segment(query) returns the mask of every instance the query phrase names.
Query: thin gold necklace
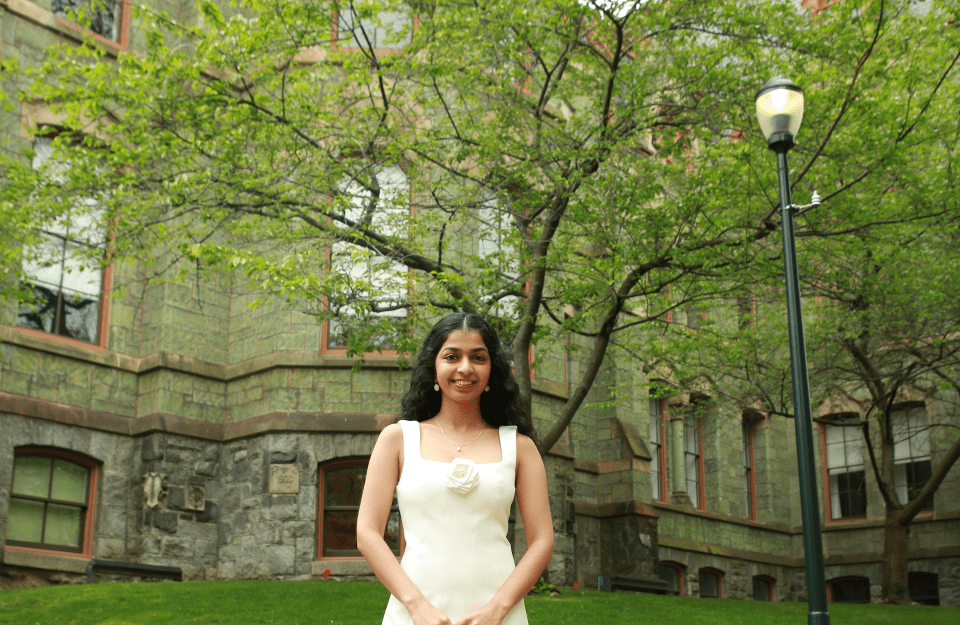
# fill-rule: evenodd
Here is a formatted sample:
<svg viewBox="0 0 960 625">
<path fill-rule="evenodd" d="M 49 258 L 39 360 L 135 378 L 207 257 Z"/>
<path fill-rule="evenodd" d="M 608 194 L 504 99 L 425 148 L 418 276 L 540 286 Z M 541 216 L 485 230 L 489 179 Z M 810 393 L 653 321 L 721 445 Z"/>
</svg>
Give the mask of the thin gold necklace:
<svg viewBox="0 0 960 625">
<path fill-rule="evenodd" d="M 437 424 L 441 431 L 442 436 L 449 442 L 453 445 L 457 447 L 457 451 L 460 452 L 462 447 L 471 444 L 480 438 L 482 434 L 483 430 L 483 422 L 481 422 L 480 430 L 477 436 L 472 440 L 466 443 L 460 444 L 455 443 L 446 436 L 444 432 L 441 424 L 437 420 Z"/>
</svg>

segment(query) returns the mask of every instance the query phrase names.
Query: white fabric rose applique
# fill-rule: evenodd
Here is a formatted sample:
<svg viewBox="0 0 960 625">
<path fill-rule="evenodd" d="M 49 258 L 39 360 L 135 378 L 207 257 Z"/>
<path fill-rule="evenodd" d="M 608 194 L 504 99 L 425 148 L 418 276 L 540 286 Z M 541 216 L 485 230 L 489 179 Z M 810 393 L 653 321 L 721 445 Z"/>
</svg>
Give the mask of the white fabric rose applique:
<svg viewBox="0 0 960 625">
<path fill-rule="evenodd" d="M 475 462 L 468 459 L 457 458 L 452 461 L 446 476 L 447 487 L 454 492 L 461 495 L 467 495 L 476 488 L 479 482 L 479 471 Z"/>
</svg>

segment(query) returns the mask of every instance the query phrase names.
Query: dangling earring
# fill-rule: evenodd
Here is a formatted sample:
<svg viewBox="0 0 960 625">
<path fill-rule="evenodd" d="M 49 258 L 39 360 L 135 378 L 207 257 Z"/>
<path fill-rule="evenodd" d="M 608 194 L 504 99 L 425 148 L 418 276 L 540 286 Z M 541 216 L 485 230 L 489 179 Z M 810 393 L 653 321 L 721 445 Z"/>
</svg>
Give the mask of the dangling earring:
<svg viewBox="0 0 960 625">
<path fill-rule="evenodd" d="M 439 391 L 440 389 L 438 382 L 433 385 L 433 389 L 436 391 Z"/>
<path fill-rule="evenodd" d="M 484 392 L 488 392 L 490 391 L 490 387 L 491 386 L 487 385 L 484 390 Z"/>
</svg>

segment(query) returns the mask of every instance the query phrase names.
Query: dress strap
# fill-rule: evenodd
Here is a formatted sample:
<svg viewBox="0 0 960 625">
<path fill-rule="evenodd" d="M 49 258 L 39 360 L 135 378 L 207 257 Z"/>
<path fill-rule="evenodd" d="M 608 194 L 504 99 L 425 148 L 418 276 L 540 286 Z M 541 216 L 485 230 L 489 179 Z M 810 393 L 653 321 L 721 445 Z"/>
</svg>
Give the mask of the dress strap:
<svg viewBox="0 0 960 625">
<path fill-rule="evenodd" d="M 420 449 L 420 423 L 416 421 L 404 420 L 400 420 L 399 423 L 403 435 L 404 457 L 404 465 L 410 457 L 418 460 L 421 458 Z"/>
<path fill-rule="evenodd" d="M 517 453 L 517 445 L 516 441 L 517 431 L 517 426 L 499 426 L 499 432 L 502 456 L 503 463 L 516 467 Z"/>
</svg>

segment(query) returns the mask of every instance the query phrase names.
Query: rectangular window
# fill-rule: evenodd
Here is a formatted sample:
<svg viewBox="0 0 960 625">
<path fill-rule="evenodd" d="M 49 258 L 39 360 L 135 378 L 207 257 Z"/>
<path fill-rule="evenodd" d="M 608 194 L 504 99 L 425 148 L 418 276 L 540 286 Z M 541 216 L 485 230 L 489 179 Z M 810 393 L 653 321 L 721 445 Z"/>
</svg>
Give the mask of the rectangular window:
<svg viewBox="0 0 960 625">
<path fill-rule="evenodd" d="M 661 399 L 649 398 L 649 435 L 651 459 L 652 500 L 657 501 L 664 501 L 666 466 L 663 442 Z"/>
<path fill-rule="evenodd" d="M 382 11 L 374 15 L 357 8 L 352 1 L 341 5 L 337 26 L 337 38 L 339 45 L 345 48 L 368 50 L 400 50 L 410 42 L 410 30 L 403 30 L 410 21 L 405 13 L 393 11 Z"/>
<path fill-rule="evenodd" d="M 847 425 L 843 425 L 844 420 L 839 420 L 832 424 L 824 425 L 824 438 L 829 495 L 830 519 L 862 518 L 866 516 L 866 496 L 862 433 L 861 427 L 850 420 L 846 420 Z"/>
<path fill-rule="evenodd" d="M 320 502 L 318 553 L 318 558 L 360 558 L 361 555 L 357 547 L 357 516 L 366 475 L 368 460 L 336 461 L 320 466 Z M 395 554 L 401 555 L 401 520 L 395 499 L 388 520 L 384 538 L 387 544 Z"/>
<path fill-rule="evenodd" d="M 79 198 L 75 201 L 78 209 L 72 217 L 47 225 L 41 234 L 41 243 L 25 250 L 22 264 L 24 273 L 32 289 L 33 301 L 21 305 L 18 314 L 18 326 L 95 344 L 100 344 L 100 328 L 103 276 L 98 262 L 105 252 L 105 239 L 103 225 L 103 210 L 93 198 Z M 62 183 L 69 174 L 69 163 L 55 159 L 51 137 L 42 136 L 35 139 L 35 156 L 32 163 L 35 169 L 46 168 L 53 183 Z"/>
<path fill-rule="evenodd" d="M 891 424 L 894 443 L 894 476 L 896 492 L 900 502 L 904 504 L 916 497 L 930 478 L 932 470 L 929 446 L 929 428 L 925 410 L 921 407 L 914 407 L 891 413 Z M 925 511 L 932 509 L 932 501 L 927 500 L 924 506 Z"/>
<path fill-rule="evenodd" d="M 703 420 L 694 415 L 687 415 L 684 419 L 684 460 L 686 491 L 694 508 L 703 509 L 701 497 L 701 481 L 703 470 L 700 442 L 700 434 Z"/>
<path fill-rule="evenodd" d="M 756 500 L 755 479 L 753 463 L 753 432 L 754 422 L 744 419 L 742 423 L 742 436 L 744 483 L 745 505 L 745 512 L 748 519 L 756 520 Z"/>
<path fill-rule="evenodd" d="M 330 247 L 331 270 L 345 279 L 338 296 L 329 298 L 326 305 L 336 316 L 327 323 L 326 349 L 348 349 L 351 330 L 378 324 L 385 330 L 372 337 L 373 347 L 380 350 L 396 350 L 397 339 L 406 328 L 408 283 L 407 269 L 404 265 L 368 249 L 343 241 L 337 241 Z M 345 218 L 356 225 L 369 223 L 378 234 L 386 237 L 399 236 L 405 231 L 410 212 L 409 203 L 409 187 L 406 175 L 399 166 L 377 168 L 370 185 L 365 185 L 357 178 L 341 184 L 341 192 L 350 204 L 344 212 Z"/>
</svg>

